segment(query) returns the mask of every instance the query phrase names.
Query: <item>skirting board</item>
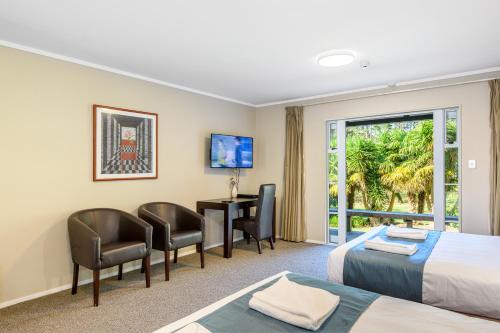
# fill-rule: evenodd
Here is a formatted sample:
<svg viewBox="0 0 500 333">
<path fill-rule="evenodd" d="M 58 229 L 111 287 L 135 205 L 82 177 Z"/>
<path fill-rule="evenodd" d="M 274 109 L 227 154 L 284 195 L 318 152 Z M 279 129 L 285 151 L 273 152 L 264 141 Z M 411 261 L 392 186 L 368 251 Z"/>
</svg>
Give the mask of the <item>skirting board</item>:
<svg viewBox="0 0 500 333">
<path fill-rule="evenodd" d="M 310 239 L 306 239 L 305 242 L 307 243 L 316 244 L 325 245 L 329 245 L 327 244 L 323 241 L 314 240 Z"/>
<path fill-rule="evenodd" d="M 20 303 L 38 298 L 52 294 L 71 289 L 73 284 L 69 283 L 64 285 L 47 290 L 42 291 L 18 298 L 10 300 L 0 303 L 0 309 L 4 308 Z M 102 280 L 114 276 L 118 276 L 118 272 L 119 271 L 115 270 L 111 272 L 101 275 L 100 280 Z M 127 268 L 124 268 L 123 273 L 129 272 L 141 268 L 141 264 L 137 263 Z M 90 278 L 78 282 L 79 286 L 92 283 L 94 281 Z M 191 250 L 183 253 L 179 253 L 179 257 L 181 257 L 196 253 L 196 250 Z M 151 266 L 152 265 L 164 262 L 164 258 L 160 258 L 151 262 Z M 218 244 L 213 244 L 205 248 L 206 250 L 223 245 L 223 243 L 216 243 Z M 239 237 L 234 239 L 234 241 L 238 241 L 243 240 L 243 237 Z"/>
</svg>

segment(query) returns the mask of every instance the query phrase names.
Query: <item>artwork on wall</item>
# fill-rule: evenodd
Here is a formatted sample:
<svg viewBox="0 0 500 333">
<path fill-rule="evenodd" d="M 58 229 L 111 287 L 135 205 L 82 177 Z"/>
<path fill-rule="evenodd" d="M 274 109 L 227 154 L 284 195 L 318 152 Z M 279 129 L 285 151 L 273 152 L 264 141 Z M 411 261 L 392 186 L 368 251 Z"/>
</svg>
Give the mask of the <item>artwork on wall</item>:
<svg viewBox="0 0 500 333">
<path fill-rule="evenodd" d="M 158 177 L 158 159 L 157 155 L 158 131 L 158 114 L 98 105 L 93 105 L 93 181 L 123 180 L 132 179 L 154 179 Z"/>
</svg>

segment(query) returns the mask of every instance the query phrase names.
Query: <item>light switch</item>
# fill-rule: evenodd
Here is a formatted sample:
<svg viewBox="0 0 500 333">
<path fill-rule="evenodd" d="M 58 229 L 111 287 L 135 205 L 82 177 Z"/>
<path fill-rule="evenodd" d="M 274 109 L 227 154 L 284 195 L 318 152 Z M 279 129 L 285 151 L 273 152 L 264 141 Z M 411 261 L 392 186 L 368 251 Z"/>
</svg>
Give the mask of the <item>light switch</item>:
<svg viewBox="0 0 500 333">
<path fill-rule="evenodd" d="M 468 168 L 473 169 L 477 168 L 476 167 L 476 160 L 468 160 Z"/>
</svg>

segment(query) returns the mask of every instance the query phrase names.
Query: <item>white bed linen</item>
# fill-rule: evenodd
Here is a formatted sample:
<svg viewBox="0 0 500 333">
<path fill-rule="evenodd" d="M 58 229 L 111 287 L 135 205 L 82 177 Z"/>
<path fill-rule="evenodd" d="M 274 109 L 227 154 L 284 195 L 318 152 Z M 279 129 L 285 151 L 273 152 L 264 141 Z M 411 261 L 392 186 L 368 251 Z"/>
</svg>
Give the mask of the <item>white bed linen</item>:
<svg viewBox="0 0 500 333">
<path fill-rule="evenodd" d="M 423 288 L 423 303 L 462 312 L 500 319 L 500 237 L 487 236 L 459 233 L 443 232 L 435 246 L 424 267 Z M 378 233 L 383 226 L 371 230 L 363 235 L 334 249 L 329 255 L 327 267 L 329 280 L 336 283 L 343 283 L 343 276 L 344 258 L 348 250 Z"/>
<path fill-rule="evenodd" d="M 428 259 L 424 267 L 423 292 L 423 303 L 458 311 L 475 314 L 492 318 L 500 319 L 500 237 L 443 232 Z"/>
<path fill-rule="evenodd" d="M 382 333 L 393 332 L 438 333 L 454 332 L 461 333 L 500 333 L 500 324 L 492 321 L 470 317 L 445 310 L 436 308 L 422 304 L 380 295 L 360 317 L 351 329 L 350 333 Z M 239 291 L 188 316 L 158 330 L 154 333 L 164 333 L 173 332 L 201 318 L 243 295 L 289 272 L 283 272 L 278 274 Z"/>
</svg>

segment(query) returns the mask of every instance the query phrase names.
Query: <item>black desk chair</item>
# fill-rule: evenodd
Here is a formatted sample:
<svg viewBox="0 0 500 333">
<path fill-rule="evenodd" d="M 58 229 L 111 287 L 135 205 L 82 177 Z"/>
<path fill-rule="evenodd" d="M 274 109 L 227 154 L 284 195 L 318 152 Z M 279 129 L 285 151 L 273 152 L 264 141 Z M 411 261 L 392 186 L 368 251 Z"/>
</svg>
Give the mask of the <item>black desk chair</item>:
<svg viewBox="0 0 500 333">
<path fill-rule="evenodd" d="M 185 207 L 176 204 L 164 202 L 153 202 L 141 205 L 138 210 L 138 216 L 153 226 L 153 234 L 152 249 L 164 251 L 165 280 L 169 282 L 169 265 L 170 251 L 174 251 L 174 263 L 177 263 L 178 249 L 192 245 L 196 245 L 197 249 L 200 253 L 201 268 L 204 268 L 204 256 L 205 220 L 203 216 Z"/>
<path fill-rule="evenodd" d="M 257 206 L 256 215 L 252 217 L 242 217 L 233 220 L 233 229 L 240 230 L 256 239 L 259 253 L 260 255 L 262 252 L 260 241 L 267 239 L 270 243 L 271 247 L 274 251 L 274 245 L 272 235 L 273 234 L 272 225 L 274 210 L 274 200 L 276 188 L 276 184 L 264 184 L 260 186 L 259 193 L 259 197 Z M 250 242 L 249 236 L 247 239 L 248 243 Z"/>
</svg>

